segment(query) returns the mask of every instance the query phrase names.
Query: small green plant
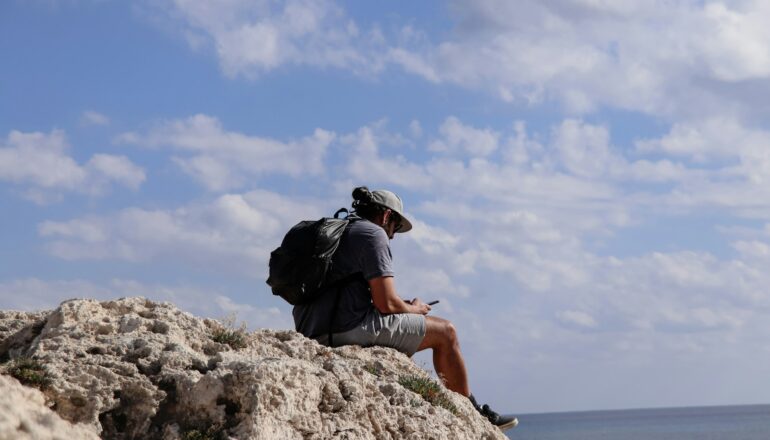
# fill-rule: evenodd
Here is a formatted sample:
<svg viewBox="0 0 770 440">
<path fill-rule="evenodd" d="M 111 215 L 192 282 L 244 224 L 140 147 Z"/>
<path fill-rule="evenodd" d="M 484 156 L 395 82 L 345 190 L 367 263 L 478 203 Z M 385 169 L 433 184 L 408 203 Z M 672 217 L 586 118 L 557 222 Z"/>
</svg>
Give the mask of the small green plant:
<svg viewBox="0 0 770 440">
<path fill-rule="evenodd" d="M 220 440 L 226 438 L 225 434 L 220 425 L 213 425 L 203 429 L 190 429 L 183 432 L 181 436 L 181 440 Z"/>
<path fill-rule="evenodd" d="M 376 364 L 368 363 L 363 366 L 364 370 L 371 374 L 375 376 L 380 377 L 382 373 L 382 368 Z"/>
<path fill-rule="evenodd" d="M 7 372 L 13 377 L 23 384 L 43 389 L 50 385 L 51 379 L 48 371 L 44 365 L 38 360 L 28 357 L 21 357 L 12 360 L 7 368 Z"/>
<path fill-rule="evenodd" d="M 248 345 L 247 328 L 245 322 L 236 328 L 235 321 L 235 316 L 231 315 L 223 320 L 221 324 L 218 324 L 211 334 L 211 339 L 216 342 L 226 344 L 235 350 L 246 348 Z"/>
<path fill-rule="evenodd" d="M 431 379 L 412 375 L 410 376 L 401 376 L 399 379 L 399 384 L 421 396 L 426 401 L 435 406 L 441 407 L 449 411 L 453 414 L 457 414 L 457 408 L 446 395 L 440 386 Z"/>
</svg>

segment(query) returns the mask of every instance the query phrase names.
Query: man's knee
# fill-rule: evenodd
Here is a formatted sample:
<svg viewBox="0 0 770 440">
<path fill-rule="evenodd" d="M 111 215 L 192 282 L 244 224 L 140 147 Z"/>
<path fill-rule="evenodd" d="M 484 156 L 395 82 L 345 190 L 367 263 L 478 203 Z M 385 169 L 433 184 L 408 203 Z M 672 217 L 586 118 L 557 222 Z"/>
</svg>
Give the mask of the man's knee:
<svg viewBox="0 0 770 440">
<path fill-rule="evenodd" d="M 449 321 L 446 321 L 446 326 L 445 333 L 448 344 L 453 345 L 458 345 L 458 341 L 457 332 L 455 327 L 453 323 Z"/>
<path fill-rule="evenodd" d="M 432 326 L 438 334 L 441 344 L 442 345 L 453 346 L 458 345 L 458 340 L 457 333 L 456 329 L 454 325 L 451 321 L 441 318 L 431 317 L 433 322 L 432 321 Z"/>
</svg>

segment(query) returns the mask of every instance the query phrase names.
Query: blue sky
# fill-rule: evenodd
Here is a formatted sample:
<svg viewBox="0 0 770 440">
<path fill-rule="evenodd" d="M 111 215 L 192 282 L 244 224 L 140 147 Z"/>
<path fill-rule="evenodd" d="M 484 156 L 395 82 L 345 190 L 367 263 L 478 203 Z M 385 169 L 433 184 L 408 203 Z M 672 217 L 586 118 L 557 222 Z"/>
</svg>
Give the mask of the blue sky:
<svg viewBox="0 0 770 440">
<path fill-rule="evenodd" d="M 405 297 L 442 300 L 433 313 L 456 322 L 477 397 L 515 413 L 662 406 L 767 403 L 769 394 L 770 236 L 770 87 L 770 7 L 759 1 L 603 1 L 599 0 L 395 2 L 142 0 L 131 2 L 71 0 L 8 1 L 0 7 L 0 239 L 0 309 L 47 309 L 70 297 L 110 298 L 134 294 L 171 302 L 198 315 L 220 317 L 235 312 L 252 327 L 291 327 L 290 308 L 271 295 L 265 283 L 268 255 L 292 224 L 349 206 L 352 187 L 389 188 L 402 196 L 415 229 L 392 242 L 398 291 Z M 429 356 L 416 358 L 429 367 Z"/>
</svg>

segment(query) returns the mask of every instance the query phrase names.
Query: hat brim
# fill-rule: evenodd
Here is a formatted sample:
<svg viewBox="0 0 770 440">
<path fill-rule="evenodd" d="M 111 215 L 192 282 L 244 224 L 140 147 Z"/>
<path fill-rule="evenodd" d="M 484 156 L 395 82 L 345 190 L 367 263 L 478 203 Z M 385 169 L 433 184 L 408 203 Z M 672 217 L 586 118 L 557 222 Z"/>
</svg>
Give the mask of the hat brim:
<svg viewBox="0 0 770 440">
<path fill-rule="evenodd" d="M 404 233 L 408 232 L 412 229 L 412 225 L 410 221 L 402 214 L 398 213 L 401 219 L 400 226 L 397 232 L 398 233 Z"/>
</svg>

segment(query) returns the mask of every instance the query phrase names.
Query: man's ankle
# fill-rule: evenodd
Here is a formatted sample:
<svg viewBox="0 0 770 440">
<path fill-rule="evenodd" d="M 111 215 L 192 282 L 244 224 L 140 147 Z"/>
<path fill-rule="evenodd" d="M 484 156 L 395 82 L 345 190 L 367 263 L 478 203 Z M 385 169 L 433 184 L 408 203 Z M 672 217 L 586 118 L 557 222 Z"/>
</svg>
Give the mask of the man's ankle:
<svg viewBox="0 0 770 440">
<path fill-rule="evenodd" d="M 504 430 L 514 427 L 518 424 L 517 418 L 512 416 L 502 416 L 493 410 L 487 405 L 479 405 L 474 396 L 472 394 L 467 397 L 471 402 L 476 410 L 492 424 L 499 427 Z"/>
<path fill-rule="evenodd" d="M 477 402 L 475 398 L 472 393 L 470 394 L 469 394 L 468 398 L 471 402 L 476 410 L 480 412 L 481 411 L 481 407 L 480 406 Z"/>
</svg>

